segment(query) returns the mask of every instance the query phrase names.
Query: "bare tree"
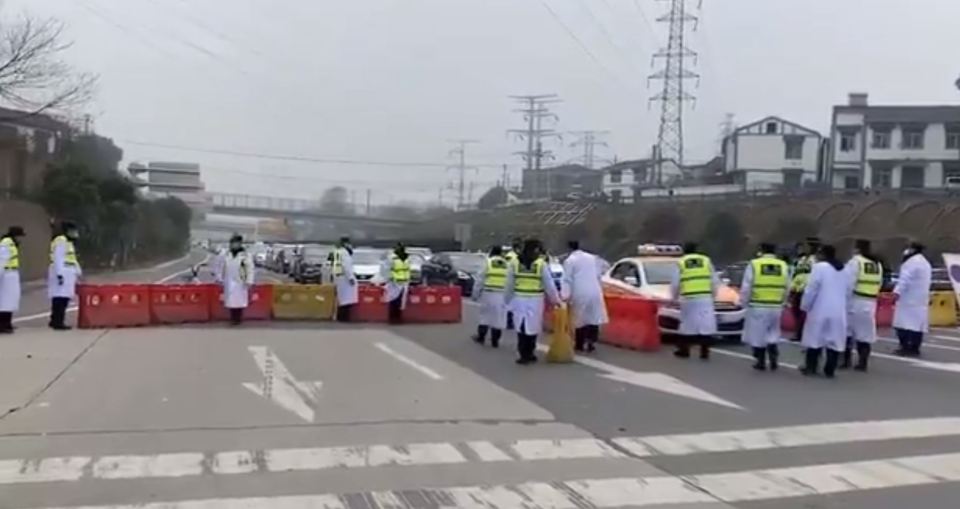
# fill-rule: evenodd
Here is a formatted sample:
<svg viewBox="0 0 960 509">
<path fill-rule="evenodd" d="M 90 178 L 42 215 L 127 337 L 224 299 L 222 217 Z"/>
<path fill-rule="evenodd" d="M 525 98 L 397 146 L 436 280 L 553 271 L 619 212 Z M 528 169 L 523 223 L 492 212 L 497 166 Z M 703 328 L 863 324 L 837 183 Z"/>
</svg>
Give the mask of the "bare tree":
<svg viewBox="0 0 960 509">
<path fill-rule="evenodd" d="M 33 115 L 51 109 L 57 110 L 77 106 L 91 100 L 98 78 L 92 74 L 75 71 L 63 58 L 65 51 L 73 44 L 64 40 L 64 24 L 56 19 L 37 19 L 24 14 L 16 18 L 0 17 L 0 100 L 15 108 L 27 110 Z"/>
</svg>

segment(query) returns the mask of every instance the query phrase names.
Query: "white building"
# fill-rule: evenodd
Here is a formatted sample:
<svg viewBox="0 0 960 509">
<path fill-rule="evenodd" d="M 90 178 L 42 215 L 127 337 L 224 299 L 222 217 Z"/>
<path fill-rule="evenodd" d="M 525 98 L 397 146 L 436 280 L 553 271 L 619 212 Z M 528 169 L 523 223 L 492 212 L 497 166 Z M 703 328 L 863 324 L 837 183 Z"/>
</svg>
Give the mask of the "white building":
<svg viewBox="0 0 960 509">
<path fill-rule="evenodd" d="M 798 189 L 809 183 L 817 182 L 822 168 L 823 136 L 814 130 L 775 116 L 771 116 L 738 128 L 723 140 L 724 173 L 736 175 L 736 180 L 746 191 L 775 188 Z"/>
<path fill-rule="evenodd" d="M 831 134 L 831 145 L 828 178 L 834 188 L 843 189 L 915 189 L 943 187 L 948 177 L 960 177 L 960 106 L 869 106 L 867 93 L 850 94 L 848 104 L 834 107 Z"/>
<path fill-rule="evenodd" d="M 128 167 L 128 171 L 149 197 L 162 197 L 171 196 L 179 198 L 192 208 L 199 211 L 207 211 L 212 204 L 201 178 L 200 165 L 193 163 L 167 162 L 157 162 L 141 163 L 133 162 Z"/>
<path fill-rule="evenodd" d="M 602 192 L 612 203 L 633 203 L 637 189 L 642 186 L 651 184 L 648 179 L 652 175 L 654 163 L 650 160 L 633 160 L 616 163 L 603 169 Z"/>
</svg>

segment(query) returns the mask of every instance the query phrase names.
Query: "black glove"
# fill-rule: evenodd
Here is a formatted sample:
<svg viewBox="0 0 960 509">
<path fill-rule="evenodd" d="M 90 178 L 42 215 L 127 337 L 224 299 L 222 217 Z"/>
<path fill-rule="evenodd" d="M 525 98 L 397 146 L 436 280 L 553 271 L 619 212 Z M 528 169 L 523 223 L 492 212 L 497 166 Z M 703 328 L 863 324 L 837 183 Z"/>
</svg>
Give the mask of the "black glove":
<svg viewBox="0 0 960 509">
<path fill-rule="evenodd" d="M 57 275 L 57 277 L 58 285 L 62 286 L 64 283 L 64 277 L 61 275 Z"/>
</svg>

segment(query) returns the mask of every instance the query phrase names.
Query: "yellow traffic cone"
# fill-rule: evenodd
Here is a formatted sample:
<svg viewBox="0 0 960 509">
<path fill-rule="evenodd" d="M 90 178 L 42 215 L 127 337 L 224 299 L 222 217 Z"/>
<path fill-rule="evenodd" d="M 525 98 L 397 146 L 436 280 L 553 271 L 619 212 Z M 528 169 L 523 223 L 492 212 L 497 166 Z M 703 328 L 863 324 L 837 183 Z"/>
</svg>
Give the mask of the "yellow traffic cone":
<svg viewBox="0 0 960 509">
<path fill-rule="evenodd" d="M 552 331 L 550 336 L 549 349 L 547 355 L 547 361 L 553 363 L 569 363 L 573 361 L 574 356 L 572 332 L 570 322 L 569 308 L 565 305 L 562 307 L 553 311 L 553 318 Z"/>
</svg>

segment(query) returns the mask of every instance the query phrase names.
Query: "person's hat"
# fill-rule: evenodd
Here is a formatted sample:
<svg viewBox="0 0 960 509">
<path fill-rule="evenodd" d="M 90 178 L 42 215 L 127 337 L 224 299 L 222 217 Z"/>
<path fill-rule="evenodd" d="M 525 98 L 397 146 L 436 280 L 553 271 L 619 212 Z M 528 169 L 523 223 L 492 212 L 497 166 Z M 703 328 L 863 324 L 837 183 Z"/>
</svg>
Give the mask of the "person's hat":
<svg viewBox="0 0 960 509">
<path fill-rule="evenodd" d="M 26 235 L 25 230 L 20 226 L 12 226 L 8 229 L 7 236 L 12 237 L 21 237 Z"/>
<path fill-rule="evenodd" d="M 61 229 L 64 231 L 77 228 L 76 224 L 72 221 L 66 220 L 61 222 Z"/>
<path fill-rule="evenodd" d="M 236 233 L 231 236 L 230 241 L 231 242 L 243 242 L 243 236 L 238 233 Z"/>
</svg>

